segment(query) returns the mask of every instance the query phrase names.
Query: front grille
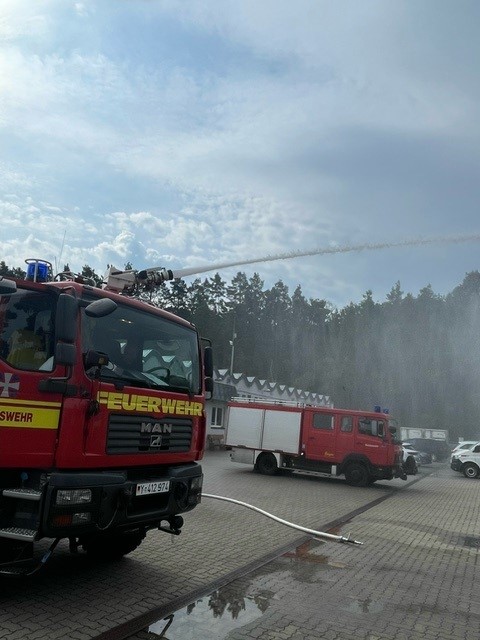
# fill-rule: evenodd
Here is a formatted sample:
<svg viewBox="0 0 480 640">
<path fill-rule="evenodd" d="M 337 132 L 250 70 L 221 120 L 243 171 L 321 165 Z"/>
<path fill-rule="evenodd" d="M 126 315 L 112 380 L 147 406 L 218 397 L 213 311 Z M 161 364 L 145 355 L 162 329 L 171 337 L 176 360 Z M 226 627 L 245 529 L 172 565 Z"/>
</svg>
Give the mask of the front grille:
<svg viewBox="0 0 480 640">
<path fill-rule="evenodd" d="M 192 436 L 192 420 L 187 418 L 165 418 L 154 420 L 148 417 L 112 414 L 110 418 L 107 439 L 107 453 L 113 454 L 183 452 L 190 451 Z"/>
</svg>

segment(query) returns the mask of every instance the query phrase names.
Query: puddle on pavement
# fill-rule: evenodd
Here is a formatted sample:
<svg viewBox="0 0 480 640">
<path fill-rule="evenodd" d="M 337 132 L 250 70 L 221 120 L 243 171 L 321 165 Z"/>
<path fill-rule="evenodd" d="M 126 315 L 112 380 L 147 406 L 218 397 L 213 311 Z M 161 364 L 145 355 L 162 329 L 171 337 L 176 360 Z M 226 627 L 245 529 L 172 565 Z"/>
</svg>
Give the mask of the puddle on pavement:
<svg viewBox="0 0 480 640">
<path fill-rule="evenodd" d="M 225 591 L 221 589 L 204 598 L 200 599 L 166 618 L 155 623 L 148 628 L 149 633 L 165 640 L 223 640 L 231 630 L 241 627 L 261 617 L 268 606 L 270 597 L 266 594 L 260 594 L 242 597 L 233 592 L 229 597 L 225 597 Z"/>
<path fill-rule="evenodd" d="M 342 569 L 348 565 L 332 560 L 320 551 L 325 543 L 309 540 L 292 551 L 286 553 L 247 576 L 242 577 L 204 597 L 199 599 L 164 619 L 160 620 L 148 627 L 149 637 L 167 640 L 224 640 L 232 630 L 241 628 L 258 619 L 266 612 L 272 601 L 282 597 L 266 587 L 265 582 L 271 586 L 272 581 L 282 585 L 288 584 L 291 589 L 296 583 L 300 584 L 325 581 L 325 569 Z M 361 607 L 358 612 L 365 612 Z"/>
</svg>

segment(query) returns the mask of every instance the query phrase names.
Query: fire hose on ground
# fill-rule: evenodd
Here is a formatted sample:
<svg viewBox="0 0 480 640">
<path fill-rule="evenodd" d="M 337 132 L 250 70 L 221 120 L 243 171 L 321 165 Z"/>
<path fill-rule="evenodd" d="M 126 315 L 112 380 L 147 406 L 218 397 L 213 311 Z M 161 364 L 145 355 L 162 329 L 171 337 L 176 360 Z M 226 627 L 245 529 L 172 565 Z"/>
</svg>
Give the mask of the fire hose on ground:
<svg viewBox="0 0 480 640">
<path fill-rule="evenodd" d="M 257 512 L 279 523 L 284 525 L 311 535 L 316 539 L 322 540 L 323 539 L 340 543 L 348 543 L 358 545 L 363 545 L 364 543 L 350 538 L 350 536 L 341 536 L 319 531 L 298 525 L 295 524 L 280 518 L 264 510 L 244 502 L 230 498 L 210 494 L 202 493 L 202 497 L 221 500 L 242 506 Z"/>
</svg>

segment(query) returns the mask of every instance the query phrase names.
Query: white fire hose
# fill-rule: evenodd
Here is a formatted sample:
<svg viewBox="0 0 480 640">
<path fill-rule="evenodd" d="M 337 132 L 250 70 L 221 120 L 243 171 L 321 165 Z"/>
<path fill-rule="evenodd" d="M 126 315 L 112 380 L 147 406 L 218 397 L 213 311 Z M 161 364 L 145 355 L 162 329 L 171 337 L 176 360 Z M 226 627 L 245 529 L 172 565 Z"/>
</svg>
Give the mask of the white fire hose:
<svg viewBox="0 0 480 640">
<path fill-rule="evenodd" d="M 209 494 L 202 493 L 202 497 L 226 501 L 248 508 L 261 514 L 279 523 L 311 535 L 318 539 L 324 539 L 340 543 L 349 543 L 359 545 L 363 545 L 363 542 L 357 541 L 347 536 L 340 536 L 318 531 L 289 522 L 265 511 L 259 508 L 244 502 L 230 498 Z"/>
</svg>

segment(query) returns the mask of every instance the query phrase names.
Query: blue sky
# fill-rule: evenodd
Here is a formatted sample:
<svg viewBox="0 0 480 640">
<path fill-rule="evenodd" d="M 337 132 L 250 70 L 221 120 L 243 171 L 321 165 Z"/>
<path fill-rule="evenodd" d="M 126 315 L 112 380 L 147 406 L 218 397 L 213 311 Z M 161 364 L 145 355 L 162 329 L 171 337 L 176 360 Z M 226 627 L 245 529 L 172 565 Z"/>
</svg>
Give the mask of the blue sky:
<svg viewBox="0 0 480 640">
<path fill-rule="evenodd" d="M 258 272 L 268 287 L 280 279 L 293 291 L 299 283 L 306 297 L 323 298 L 338 307 L 360 300 L 368 288 L 381 301 L 399 279 L 403 290 L 415 294 L 429 283 L 437 293 L 447 293 L 479 265 L 479 112 L 480 6 L 476 1 L 418 0 L 343 0 L 338 2 L 319 0 L 105 0 L 99 1 L 39 0 L 2 0 L 0 7 L 0 206 L 3 258 L 10 266 L 22 266 L 26 257 L 42 257 L 61 267 L 67 261 L 74 270 L 88 264 L 101 274 L 109 263 L 121 268 L 128 260 L 136 267 L 163 266 L 172 269 L 239 261 L 292 252 L 443 236 L 476 235 L 472 242 L 402 247 L 297 258 L 219 270 L 227 282 L 239 271 Z"/>
</svg>

